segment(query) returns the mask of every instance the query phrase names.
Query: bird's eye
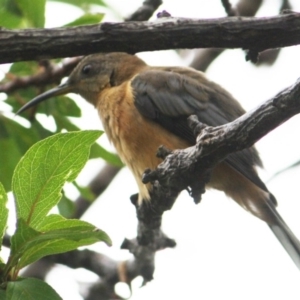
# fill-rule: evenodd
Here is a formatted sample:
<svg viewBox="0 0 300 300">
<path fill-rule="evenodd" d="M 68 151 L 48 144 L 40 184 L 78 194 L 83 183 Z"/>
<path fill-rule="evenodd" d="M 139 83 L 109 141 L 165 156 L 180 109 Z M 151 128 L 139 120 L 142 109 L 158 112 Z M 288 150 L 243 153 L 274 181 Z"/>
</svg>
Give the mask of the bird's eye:
<svg viewBox="0 0 300 300">
<path fill-rule="evenodd" d="M 84 66 L 81 71 L 83 74 L 88 75 L 90 72 L 92 68 L 93 67 L 89 64 L 88 64 Z"/>
</svg>

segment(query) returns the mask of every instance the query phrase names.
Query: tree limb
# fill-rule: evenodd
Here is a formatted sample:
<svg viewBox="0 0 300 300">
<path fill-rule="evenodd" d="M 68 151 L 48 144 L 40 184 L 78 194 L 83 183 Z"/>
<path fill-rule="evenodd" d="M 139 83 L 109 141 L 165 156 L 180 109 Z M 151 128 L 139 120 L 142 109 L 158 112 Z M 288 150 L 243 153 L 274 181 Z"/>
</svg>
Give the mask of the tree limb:
<svg viewBox="0 0 300 300">
<path fill-rule="evenodd" d="M 239 14 L 239 12 L 234 8 L 232 6 L 229 0 L 221 0 L 223 6 L 228 16 L 238 16 Z"/>
<path fill-rule="evenodd" d="M 267 18 L 249 18 L 235 17 L 215 19 L 205 19 L 201 20 L 177 18 L 161 18 L 153 22 L 134 22 L 104 23 L 96 25 L 84 26 L 69 28 L 10 30 L 1 29 L 0 34 L 0 63 L 6 63 L 15 61 L 84 55 L 97 52 L 122 51 L 133 53 L 144 51 L 185 48 L 205 48 L 209 47 L 253 49 L 258 52 L 266 49 L 296 45 L 300 43 L 300 13 L 290 12 L 286 14 Z"/>
<path fill-rule="evenodd" d="M 208 48 L 206 49 L 198 49 L 196 52 L 195 57 L 192 62 L 190 66 L 196 69 L 204 72 L 215 59 L 226 49 L 216 48 Z M 260 7 L 263 1 L 261 0 L 240 0 L 236 5 L 233 10 L 236 14 L 236 15 L 243 16 L 251 17 L 254 16 Z M 224 7 L 224 1 L 222 0 L 222 3 Z M 230 15 L 227 12 L 228 16 Z M 226 6 L 225 9 L 226 11 Z"/>
<path fill-rule="evenodd" d="M 69 59 L 65 61 L 60 65 L 56 65 L 49 68 L 44 67 L 40 72 L 30 76 L 16 77 L 10 81 L 6 82 L 0 84 L 0 92 L 11 93 L 19 89 L 27 88 L 31 86 L 43 86 L 48 85 L 54 83 L 60 83 L 62 78 L 68 76 L 81 59 L 80 57 L 74 57 L 76 58 Z"/>
</svg>

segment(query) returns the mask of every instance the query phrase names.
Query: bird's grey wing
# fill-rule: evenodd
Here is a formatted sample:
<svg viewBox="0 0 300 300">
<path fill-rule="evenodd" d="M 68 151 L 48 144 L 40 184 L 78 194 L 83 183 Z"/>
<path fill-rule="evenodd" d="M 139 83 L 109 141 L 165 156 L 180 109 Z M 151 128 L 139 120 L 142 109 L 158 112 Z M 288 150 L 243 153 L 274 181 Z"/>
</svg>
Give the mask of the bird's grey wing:
<svg viewBox="0 0 300 300">
<path fill-rule="evenodd" d="M 243 113 L 243 110 L 232 96 L 219 86 L 209 81 L 199 74 L 199 81 L 197 76 L 198 72 L 192 71 L 181 74 L 171 68 L 166 71 L 162 69 L 157 69 L 145 71 L 134 77 L 131 83 L 134 96 L 134 104 L 141 114 L 146 117 L 159 124 L 174 134 L 186 140 L 192 144 L 196 142 L 195 137 L 187 122 L 187 117 L 193 114 L 197 115 L 199 121 L 210 126 L 216 126 L 228 123 L 236 118 Z M 259 178 L 253 168 L 253 166 L 257 165 L 261 166 L 261 162 L 255 149 L 253 147 L 229 155 L 224 161 L 262 189 L 268 191 L 265 185 Z"/>
</svg>

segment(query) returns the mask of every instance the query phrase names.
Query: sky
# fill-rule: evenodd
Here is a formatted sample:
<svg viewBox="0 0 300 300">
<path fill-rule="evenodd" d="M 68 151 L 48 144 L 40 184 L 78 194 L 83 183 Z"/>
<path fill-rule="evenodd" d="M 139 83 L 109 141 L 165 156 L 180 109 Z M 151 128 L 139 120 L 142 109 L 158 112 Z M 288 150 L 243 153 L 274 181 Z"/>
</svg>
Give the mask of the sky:
<svg viewBox="0 0 300 300">
<path fill-rule="evenodd" d="M 300 295 L 299 285 L 300 273 L 266 225 L 245 211 L 221 192 L 207 191 L 203 196 L 200 205 L 195 205 L 190 197 L 184 192 L 179 198 L 171 211 L 165 213 L 163 227 L 165 233 L 176 240 L 178 246 L 174 249 L 167 249 L 157 253 L 154 280 L 141 289 L 141 278 L 134 279 L 132 300 L 169 299 L 203 299 L 207 300 L 224 299 L 238 300 L 243 299 L 299 299 Z M 299 47 L 290 47 L 282 50 L 275 66 L 270 67 L 266 66 L 256 67 L 245 61 L 245 53 L 240 50 L 227 50 L 210 66 L 206 73 L 208 77 L 228 90 L 242 105 L 247 111 L 254 108 L 297 80 L 300 68 Z M 116 259 L 129 259 L 131 254 L 118 248 L 125 237 L 130 238 L 136 236 L 136 224 L 135 211 L 129 200 L 130 195 L 137 191 L 136 184 L 128 169 L 123 169 L 102 196 L 84 216 L 85 219 L 107 232 L 113 240 L 113 246 L 109 248 L 103 244 L 97 244 L 91 247 Z M 260 140 L 257 144 L 265 169 L 259 172 L 264 181 L 268 181 L 274 173 L 299 159 L 300 155 L 300 144 L 298 140 L 299 116 L 296 116 Z M 300 170 L 296 168 L 268 182 L 268 187 L 278 200 L 280 213 L 298 237 L 300 237 L 300 201 L 299 180 Z M 225 13 L 219 0 L 186 1 L 172 0 L 165 0 L 159 11 L 166 10 L 173 16 L 197 18 L 224 17 Z M 49 273 L 47 279 L 66 300 L 77 300 L 82 299 L 76 291 L 78 287 L 73 281 L 73 277 L 80 282 L 88 282 L 96 277 L 90 273 L 80 270 L 73 271 L 60 266 Z M 172 50 L 138 54 L 150 65 L 189 65 L 190 59 L 181 60 Z M 69 11 L 68 16 L 64 13 L 66 7 L 57 8 L 58 2 L 48 4 L 47 23 L 48 27 L 59 26 L 74 18 L 79 11 Z M 77 121 L 84 129 L 100 129 L 101 124 L 94 109 L 78 97 L 78 103 L 84 108 L 81 120 Z M 133 0 L 129 1 L 107 0 L 119 11 L 120 15 L 127 16 L 137 8 L 142 1 Z M 98 159 L 88 164 L 77 180 L 82 184 L 87 184 L 92 175 L 103 163 Z M 257 15 L 262 16 L 276 15 L 281 2 L 274 0 L 267 0 Z M 120 283 L 116 290 L 123 296 L 129 296 L 129 290 Z M 107 14 L 105 21 L 116 21 L 117 15 Z M 291 1 L 296 11 L 300 11 L 299 1 Z M 101 143 L 108 145 L 103 137 Z M 75 192 L 69 187 L 69 194 Z M 62 11 L 62 17 L 57 13 Z"/>
</svg>

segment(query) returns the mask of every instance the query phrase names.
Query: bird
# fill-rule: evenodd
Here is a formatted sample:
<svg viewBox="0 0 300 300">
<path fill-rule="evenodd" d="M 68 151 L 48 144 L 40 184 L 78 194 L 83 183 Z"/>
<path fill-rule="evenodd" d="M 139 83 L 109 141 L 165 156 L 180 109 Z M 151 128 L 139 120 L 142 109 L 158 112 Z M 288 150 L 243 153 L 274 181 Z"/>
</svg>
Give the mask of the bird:
<svg viewBox="0 0 300 300">
<path fill-rule="evenodd" d="M 91 54 L 83 58 L 70 75 L 66 82 L 36 97 L 23 106 L 17 113 L 17 115 L 41 102 L 56 96 L 71 93 L 79 94 L 97 109 L 105 131 L 120 157 L 133 173 L 139 189 L 139 203 L 150 201 L 151 183 L 145 184 L 141 181 L 145 169 L 155 169 L 162 160 L 156 156 L 157 149 L 162 145 L 171 150 L 182 149 L 195 145 L 196 141 L 194 134 L 188 124 L 187 118 L 191 115 L 196 115 L 201 123 L 211 126 L 218 126 L 231 122 L 245 113 L 244 109 L 232 95 L 219 85 L 209 80 L 204 73 L 189 67 L 156 67 L 150 66 L 137 56 L 121 52 Z M 240 151 L 230 154 L 212 170 L 211 178 L 205 187 L 221 190 L 246 210 L 267 223 L 270 228 L 296 265 L 300 269 L 300 242 L 276 210 L 277 202 L 258 175 L 256 167 L 262 167 L 262 163 L 257 151 L 254 146 Z"/>
</svg>

